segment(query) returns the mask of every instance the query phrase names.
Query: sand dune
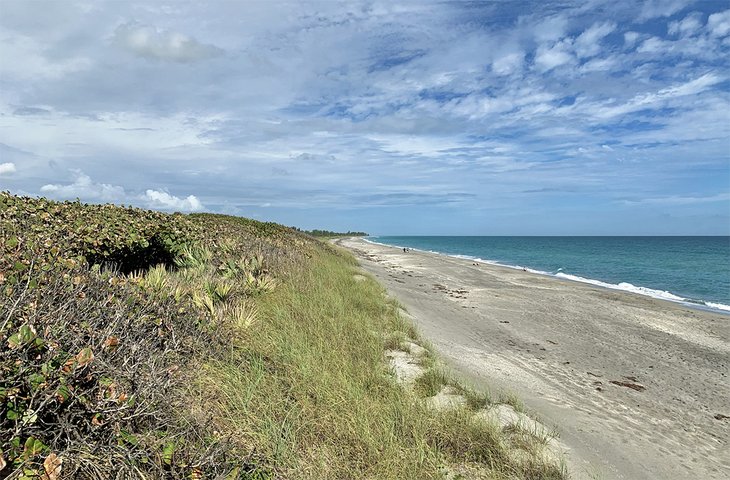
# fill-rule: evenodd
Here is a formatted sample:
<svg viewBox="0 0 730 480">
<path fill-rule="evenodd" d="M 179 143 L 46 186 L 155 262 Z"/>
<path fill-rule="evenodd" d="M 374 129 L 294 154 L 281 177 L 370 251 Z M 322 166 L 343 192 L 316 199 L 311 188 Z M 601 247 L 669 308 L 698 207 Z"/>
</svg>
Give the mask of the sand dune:
<svg viewBox="0 0 730 480">
<path fill-rule="evenodd" d="M 364 269 L 374 275 L 407 308 L 425 338 L 431 341 L 451 368 L 477 387 L 514 391 L 547 425 L 555 425 L 569 454 L 576 478 L 635 479 L 730 479 L 730 316 L 686 308 L 679 304 L 492 265 L 475 265 L 473 261 L 376 245 L 357 239 L 338 240 L 339 244 L 356 253 Z"/>
</svg>

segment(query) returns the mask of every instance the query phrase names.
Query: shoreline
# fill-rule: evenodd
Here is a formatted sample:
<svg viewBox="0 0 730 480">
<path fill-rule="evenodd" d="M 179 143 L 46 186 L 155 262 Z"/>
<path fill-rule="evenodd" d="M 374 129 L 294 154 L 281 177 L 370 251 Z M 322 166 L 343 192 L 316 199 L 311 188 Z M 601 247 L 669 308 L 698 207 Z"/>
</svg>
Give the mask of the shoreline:
<svg viewBox="0 0 730 480">
<path fill-rule="evenodd" d="M 480 262 L 489 265 L 519 270 L 556 279 L 591 285 L 601 288 L 633 294 L 679 304 L 693 309 L 730 316 L 730 305 L 704 300 L 696 300 L 685 298 L 668 291 L 664 291 L 636 285 L 626 282 L 615 284 L 596 279 L 582 277 L 578 275 L 566 274 L 561 272 L 553 273 L 522 266 L 502 263 L 469 255 L 459 254 L 453 254 L 404 246 L 388 244 L 361 237 L 362 241 L 376 245 L 401 249 L 405 247 L 413 251 L 475 262 Z"/>
<path fill-rule="evenodd" d="M 406 254 L 396 247 L 345 238 L 336 242 L 354 253 L 365 270 L 374 276 L 406 308 L 424 338 L 432 342 L 442 358 L 454 372 L 480 390 L 506 390 L 519 396 L 527 407 L 559 432 L 576 478 L 630 479 L 637 478 L 726 478 L 730 473 L 730 456 L 722 448 L 730 442 L 730 414 L 723 400 L 730 397 L 730 325 L 725 314 L 690 308 L 683 304 L 489 263 L 474 266 L 475 260 L 413 250 Z"/>
</svg>

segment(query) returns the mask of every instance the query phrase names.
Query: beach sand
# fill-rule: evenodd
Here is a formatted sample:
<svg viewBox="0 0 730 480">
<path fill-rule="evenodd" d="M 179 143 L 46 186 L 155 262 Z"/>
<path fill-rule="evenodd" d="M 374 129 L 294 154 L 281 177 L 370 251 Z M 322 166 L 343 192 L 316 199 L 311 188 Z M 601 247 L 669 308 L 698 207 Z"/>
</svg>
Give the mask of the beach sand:
<svg viewBox="0 0 730 480">
<path fill-rule="evenodd" d="M 573 478 L 636 479 L 730 479 L 730 317 L 644 296 L 594 286 L 474 261 L 378 245 L 352 238 L 335 242 L 356 254 L 364 270 L 375 276 L 405 307 L 424 338 L 430 341 L 454 372 L 477 389 L 514 392 L 543 423 L 556 427 L 568 456 Z"/>
</svg>

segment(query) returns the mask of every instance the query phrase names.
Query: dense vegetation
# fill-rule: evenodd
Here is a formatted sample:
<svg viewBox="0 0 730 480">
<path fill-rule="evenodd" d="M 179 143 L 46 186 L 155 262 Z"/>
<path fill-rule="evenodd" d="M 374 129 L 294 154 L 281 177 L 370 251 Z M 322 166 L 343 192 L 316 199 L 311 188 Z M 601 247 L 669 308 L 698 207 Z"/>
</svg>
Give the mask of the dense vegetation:
<svg viewBox="0 0 730 480">
<path fill-rule="evenodd" d="M 315 229 L 311 230 L 301 230 L 295 227 L 293 227 L 294 230 L 302 232 L 315 237 L 335 238 L 340 237 L 347 237 L 368 236 L 368 234 L 364 232 L 359 231 L 337 232 L 326 230 Z"/>
<path fill-rule="evenodd" d="M 307 238 L 292 235 L 285 227 L 243 219 L 205 215 L 188 217 L 108 205 L 86 205 L 75 202 L 56 203 L 42 199 L 22 198 L 2 193 L 0 202 L 0 477 L 11 471 L 16 478 L 34 478 L 53 471 L 59 461 L 66 478 L 102 478 L 114 472 L 133 478 L 137 472 L 177 478 L 252 470 L 245 455 L 217 437 L 210 418 L 193 411 L 186 392 L 202 359 L 212 358 L 229 345 L 233 330 L 221 318 L 247 314 L 241 303 L 229 308 L 232 299 L 249 299 L 271 288 L 274 282 L 262 258 L 279 267 L 306 253 Z M 173 286 L 173 270 L 182 275 Z"/>
<path fill-rule="evenodd" d="M 298 478 L 444 478 L 444 467 L 485 467 L 489 478 L 561 478 L 561 472 L 538 463 L 514 462 L 495 429 L 474 422 L 465 411 L 438 412 L 429 409 L 390 376 L 382 353 L 414 333 L 376 283 L 359 275 L 353 257 L 281 225 L 219 215 L 171 215 L 117 206 L 59 202 L 0 194 L 0 476 L 14 479 L 107 478 L 233 479 Z"/>
</svg>

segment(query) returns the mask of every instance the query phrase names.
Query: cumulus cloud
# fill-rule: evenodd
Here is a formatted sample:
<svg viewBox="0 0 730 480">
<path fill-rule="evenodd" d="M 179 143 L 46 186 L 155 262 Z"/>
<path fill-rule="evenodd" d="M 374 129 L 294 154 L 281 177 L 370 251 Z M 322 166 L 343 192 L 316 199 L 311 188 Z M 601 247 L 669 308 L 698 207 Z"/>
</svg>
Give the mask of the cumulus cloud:
<svg viewBox="0 0 730 480">
<path fill-rule="evenodd" d="M 201 211 L 205 208 L 200 201 L 193 195 L 190 195 L 184 199 L 171 195 L 167 192 L 148 189 L 140 198 L 152 208 L 158 208 L 166 210 L 173 210 L 185 212 Z"/>
<path fill-rule="evenodd" d="M 0 176 L 8 174 L 13 173 L 16 171 L 16 167 L 14 163 L 10 162 L 8 162 L 0 164 Z"/>
<path fill-rule="evenodd" d="M 54 198 L 63 199 L 73 199 L 77 198 L 89 201 L 116 202 L 123 202 L 126 196 L 126 193 L 123 187 L 109 184 L 93 182 L 90 177 L 79 170 L 74 170 L 75 180 L 69 184 L 47 184 L 42 186 L 40 191 Z"/>
<path fill-rule="evenodd" d="M 40 191 L 44 194 L 57 199 L 78 199 L 91 202 L 104 202 L 136 204 L 148 208 L 172 211 L 190 212 L 203 210 L 204 206 L 193 194 L 185 198 L 180 198 L 163 191 L 147 189 L 144 194 L 136 195 L 132 192 L 127 192 L 124 187 L 105 183 L 94 182 L 91 177 L 79 170 L 73 170 L 75 177 L 74 182 L 67 184 L 47 184 L 42 186 Z"/>
<path fill-rule="evenodd" d="M 709 15 L 708 19 L 707 26 L 713 36 L 720 37 L 727 36 L 730 32 L 730 10 L 725 10 L 725 11 L 716 13 Z"/>
<path fill-rule="evenodd" d="M 214 57 L 222 54 L 222 50 L 214 45 L 204 44 L 191 37 L 180 33 L 163 30 L 151 26 L 134 23 L 128 23 L 118 26 L 114 34 L 115 43 L 140 56 L 153 59 L 186 63 L 194 62 Z"/>
</svg>

